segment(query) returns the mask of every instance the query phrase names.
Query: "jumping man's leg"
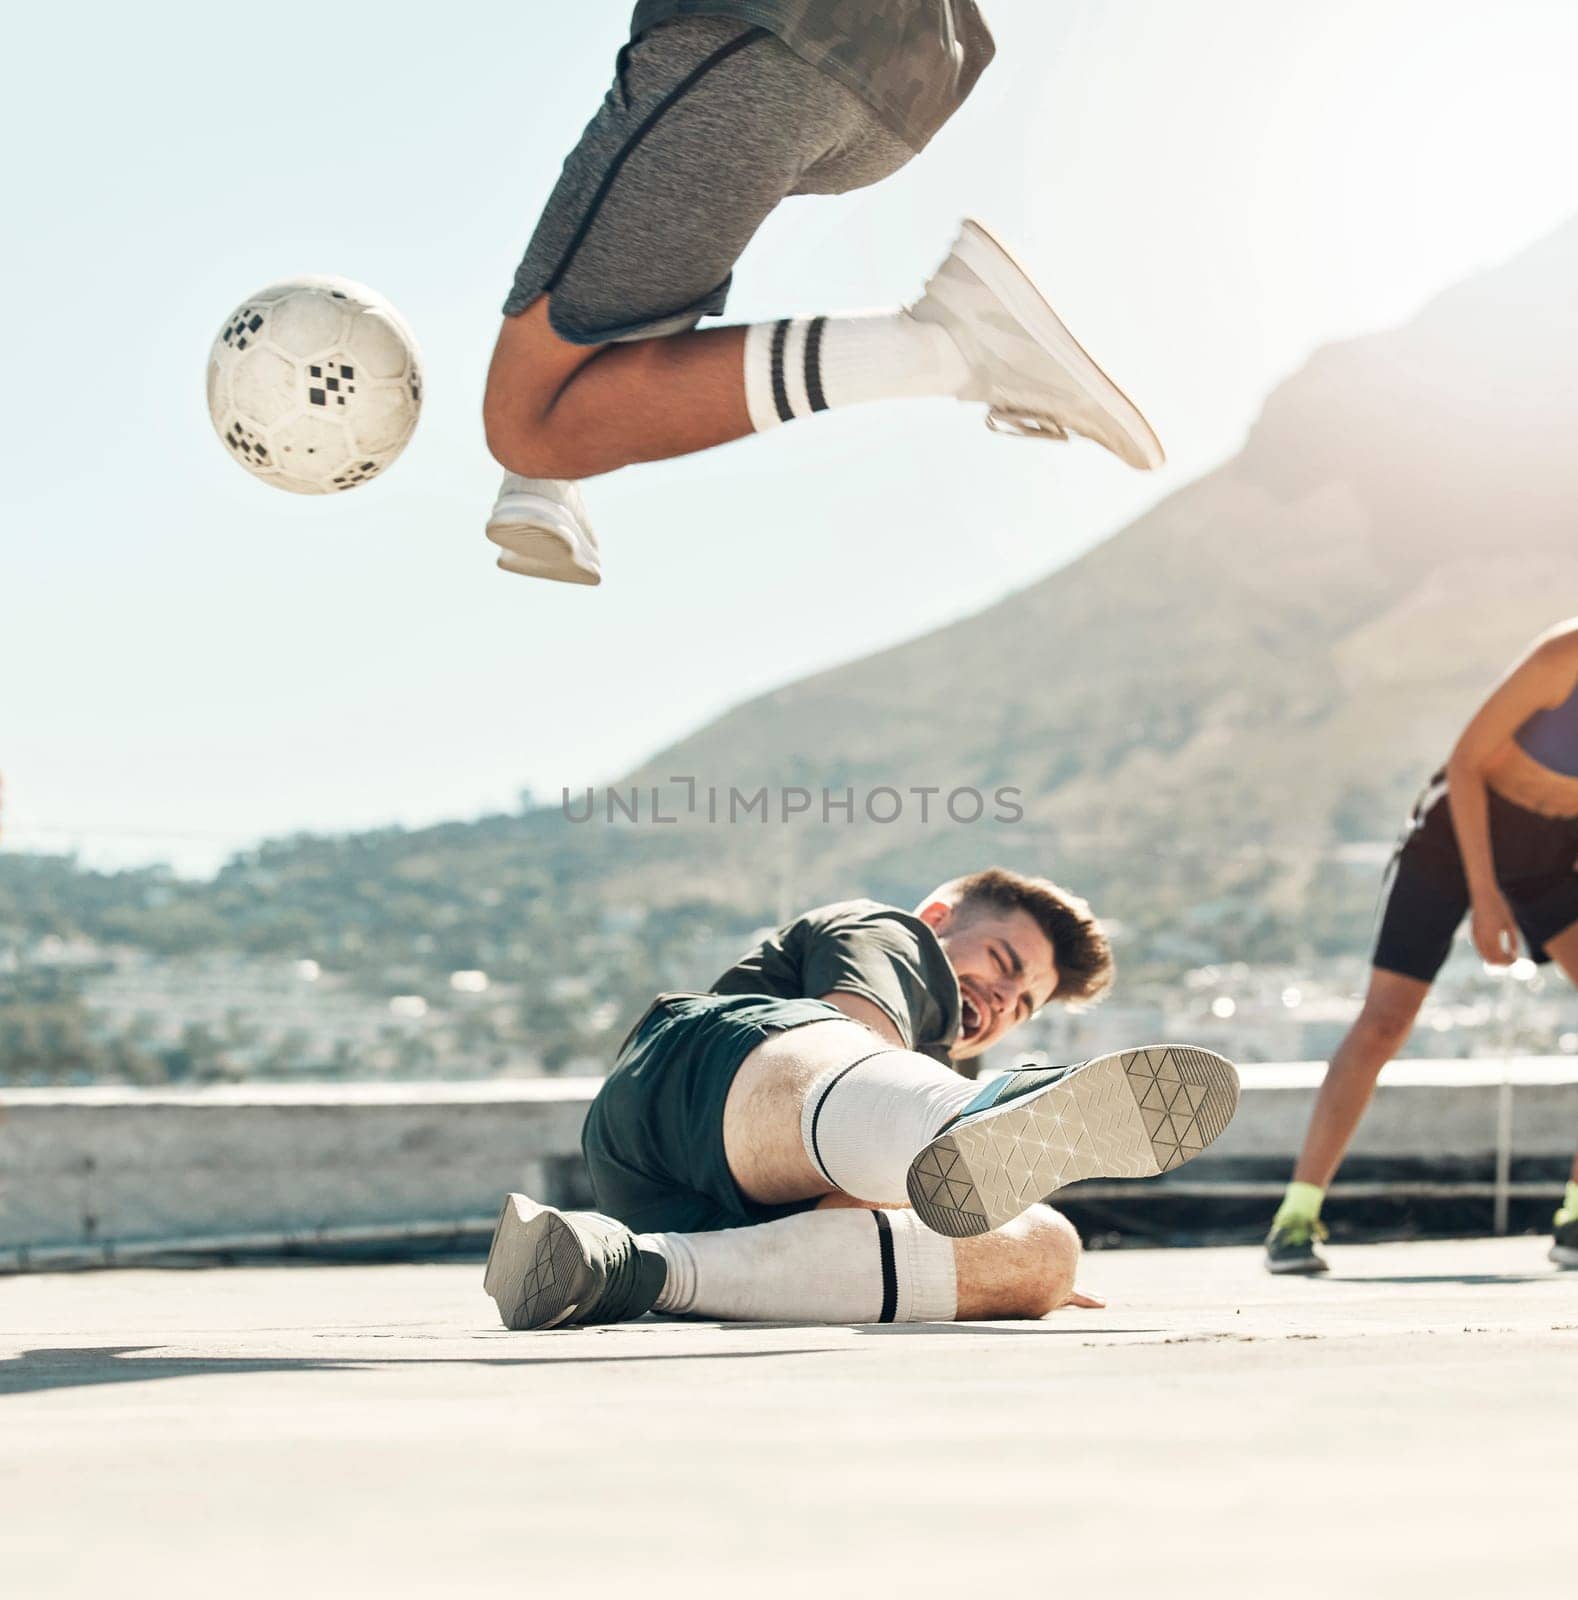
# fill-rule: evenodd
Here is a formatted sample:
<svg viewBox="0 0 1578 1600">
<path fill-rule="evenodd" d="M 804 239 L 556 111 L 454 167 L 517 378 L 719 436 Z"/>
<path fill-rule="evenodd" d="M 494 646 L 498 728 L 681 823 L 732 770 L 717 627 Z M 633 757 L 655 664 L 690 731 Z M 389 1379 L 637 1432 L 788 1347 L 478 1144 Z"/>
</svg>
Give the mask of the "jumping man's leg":
<svg viewBox="0 0 1578 1600">
<path fill-rule="evenodd" d="M 1142 417 L 1073 340 L 1011 257 L 979 224 L 970 223 L 915 307 L 852 315 L 791 318 L 771 323 L 684 333 L 589 349 L 561 337 L 554 327 L 552 292 L 503 324 L 490 370 L 484 410 L 489 448 L 506 470 L 525 477 L 580 479 L 628 465 L 692 453 L 823 411 L 904 396 L 973 399 L 989 403 L 994 425 L 1053 439 L 1081 431 L 1140 469 L 1161 465 L 1162 450 Z"/>
<path fill-rule="evenodd" d="M 969 222 L 917 304 L 870 315 L 801 318 L 700 334 L 675 331 L 723 307 L 733 264 L 765 217 L 790 193 L 839 193 L 881 180 L 912 154 L 857 96 L 796 57 L 768 34 L 709 17 L 655 28 L 627 50 L 625 68 L 568 164 L 519 271 L 491 366 L 484 408 L 488 445 L 510 476 L 488 529 L 510 570 L 595 583 L 601 570 L 580 510 L 561 483 L 631 464 L 689 453 L 829 408 L 908 395 L 983 400 L 994 426 L 1054 439 L 1079 431 L 1140 468 L 1160 465 L 1162 451 L 1144 418 L 1079 347 L 1011 256 L 980 225 Z M 544 555 L 544 534 L 573 556 L 569 572 Z"/>
<path fill-rule="evenodd" d="M 687 454 L 740 437 L 752 430 L 741 376 L 745 328 L 729 327 L 590 348 L 564 341 L 552 330 L 547 296 L 503 323 L 490 370 L 484 412 L 489 448 L 505 469 L 526 477 L 582 479 L 629 464 Z"/>
<path fill-rule="evenodd" d="M 743 330 L 680 334 L 724 307 L 734 264 L 765 217 L 792 191 L 856 188 L 884 178 L 913 154 L 857 96 L 792 53 L 766 31 L 715 17 L 690 17 L 659 25 L 627 45 L 604 103 L 569 158 L 514 280 L 489 377 L 484 416 L 490 446 L 509 474 L 488 528 L 508 571 L 597 583 L 601 567 L 584 509 L 566 481 L 623 465 L 697 450 L 746 433 Z"/>
</svg>

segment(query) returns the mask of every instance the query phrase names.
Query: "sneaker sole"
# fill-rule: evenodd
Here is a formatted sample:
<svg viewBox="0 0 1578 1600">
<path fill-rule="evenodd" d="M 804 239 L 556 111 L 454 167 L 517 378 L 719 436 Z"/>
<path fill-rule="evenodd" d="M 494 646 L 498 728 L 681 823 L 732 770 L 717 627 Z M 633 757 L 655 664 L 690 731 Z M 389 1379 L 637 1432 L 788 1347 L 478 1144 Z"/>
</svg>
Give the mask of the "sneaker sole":
<svg viewBox="0 0 1578 1600">
<path fill-rule="evenodd" d="M 590 1286 L 591 1273 L 576 1233 L 557 1211 L 538 1204 L 521 1194 L 507 1196 L 493 1235 L 484 1276 L 484 1289 L 495 1300 L 505 1326 L 513 1330 L 548 1329 L 572 1317 Z"/>
<path fill-rule="evenodd" d="M 1060 1081 L 1004 1105 L 976 1113 L 935 1138 L 911 1163 L 907 1183 L 910 1202 L 931 1230 L 952 1237 L 971 1237 L 996 1229 L 1066 1185 L 1092 1177 L 1140 1178 L 1171 1170 L 1202 1152 L 1229 1124 L 1239 1099 L 1238 1075 L 1231 1063 L 1211 1052 L 1193 1047 L 1157 1046 L 1094 1058 Z"/>
<path fill-rule="evenodd" d="M 1077 341 L 1036 286 L 1028 272 L 1003 243 L 976 219 L 965 219 L 955 252 L 960 260 L 986 284 L 1031 335 L 1057 358 L 1084 389 L 1088 397 L 1107 414 L 1132 446 L 1133 454 L 1121 458 L 1138 470 L 1153 470 L 1165 464 L 1165 453 L 1157 435 L 1138 408 Z"/>
<path fill-rule="evenodd" d="M 1274 1263 L 1268 1260 L 1263 1263 L 1267 1272 L 1274 1275 L 1316 1276 L 1329 1271 L 1329 1264 L 1324 1262 L 1296 1262 Z"/>
<path fill-rule="evenodd" d="M 1571 1247 L 1553 1243 L 1548 1254 L 1549 1260 L 1558 1266 L 1565 1269 L 1578 1269 L 1578 1248 Z"/>
<path fill-rule="evenodd" d="M 603 579 L 600 570 L 589 569 L 577 561 L 572 543 L 562 534 L 550 528 L 511 522 L 490 522 L 486 528 L 486 537 L 502 549 L 496 564 L 503 570 L 519 575 L 575 584 L 599 586 Z"/>
</svg>

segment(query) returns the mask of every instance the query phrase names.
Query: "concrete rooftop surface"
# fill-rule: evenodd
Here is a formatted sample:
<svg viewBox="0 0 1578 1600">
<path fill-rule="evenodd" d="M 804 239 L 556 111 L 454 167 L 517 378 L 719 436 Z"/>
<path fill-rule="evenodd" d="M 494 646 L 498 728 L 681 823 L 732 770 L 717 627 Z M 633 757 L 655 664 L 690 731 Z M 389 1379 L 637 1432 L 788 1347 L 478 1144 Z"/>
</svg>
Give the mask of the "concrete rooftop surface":
<svg viewBox="0 0 1578 1600">
<path fill-rule="evenodd" d="M 1111 1298 L 1107 1311 L 1062 1311 L 1039 1323 L 859 1327 L 753 1326 L 647 1321 L 622 1327 L 513 1335 L 496 1326 L 476 1263 L 145 1270 L 0 1278 L 0 1588 L 21 1600 L 37 1596 L 946 1595 L 1010 1592 L 1044 1595 L 1380 1596 L 1572 1593 L 1578 1548 L 1578 1273 L 1558 1274 L 1544 1260 L 1545 1240 L 1520 1239 L 1345 1247 L 1322 1281 L 1269 1279 L 1249 1248 L 1106 1252 L 1088 1257 L 1081 1283 Z"/>
</svg>

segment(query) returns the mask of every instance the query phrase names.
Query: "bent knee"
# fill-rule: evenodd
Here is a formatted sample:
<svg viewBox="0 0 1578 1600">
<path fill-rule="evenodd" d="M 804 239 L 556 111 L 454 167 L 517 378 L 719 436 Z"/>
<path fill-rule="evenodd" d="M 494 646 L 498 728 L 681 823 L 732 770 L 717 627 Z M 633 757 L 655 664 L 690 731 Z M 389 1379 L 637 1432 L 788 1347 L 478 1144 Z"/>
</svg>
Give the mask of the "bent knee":
<svg viewBox="0 0 1578 1600">
<path fill-rule="evenodd" d="M 566 426 L 551 414 L 540 415 L 518 405 L 484 404 L 484 427 L 487 446 L 495 461 L 507 471 L 527 478 L 581 480 L 633 464 L 635 457 L 618 447 L 616 441 L 604 436 L 590 437 L 584 426 Z"/>
<path fill-rule="evenodd" d="M 504 469 L 526 477 L 579 478 L 626 463 L 607 460 L 606 439 L 588 448 L 588 434 L 598 432 L 599 414 L 582 400 L 571 419 L 556 414 L 569 388 L 602 347 L 569 343 L 553 330 L 548 315 L 548 297 L 542 296 L 521 314 L 504 318 L 489 368 L 483 403 L 484 430 L 489 451 Z"/>
<path fill-rule="evenodd" d="M 527 478 L 567 478 L 576 475 L 563 469 L 565 465 L 545 423 L 517 405 L 507 405 L 495 402 L 490 394 L 484 405 L 484 430 L 488 450 L 498 464 L 507 471 Z"/>
</svg>

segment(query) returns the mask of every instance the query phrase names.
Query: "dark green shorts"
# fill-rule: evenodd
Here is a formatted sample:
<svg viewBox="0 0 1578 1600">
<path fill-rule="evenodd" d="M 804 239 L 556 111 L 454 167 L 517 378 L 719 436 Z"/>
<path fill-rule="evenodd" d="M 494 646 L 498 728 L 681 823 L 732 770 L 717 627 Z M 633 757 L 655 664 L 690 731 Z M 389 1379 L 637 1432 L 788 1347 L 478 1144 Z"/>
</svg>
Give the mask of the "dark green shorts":
<svg viewBox="0 0 1578 1600">
<path fill-rule="evenodd" d="M 660 997 L 624 1042 L 615 1067 L 589 1109 L 581 1140 L 598 1208 L 638 1231 L 708 1231 L 754 1224 L 811 1208 L 815 1198 L 774 1206 L 757 1205 L 741 1194 L 729 1169 L 724 1151 L 723 1112 L 732 1081 L 745 1058 L 770 1035 L 815 1022 L 848 1019 L 844 1013 L 821 1001 L 750 995 L 670 995 Z"/>
</svg>

